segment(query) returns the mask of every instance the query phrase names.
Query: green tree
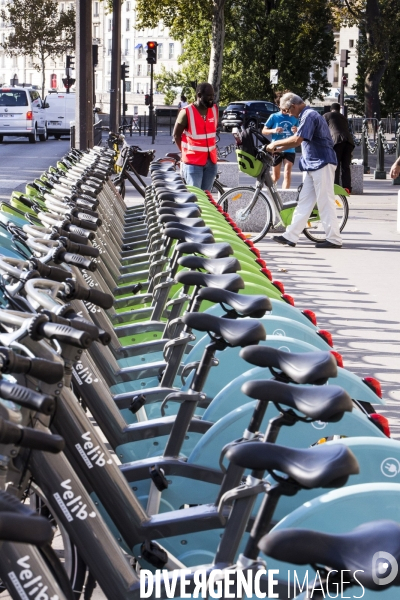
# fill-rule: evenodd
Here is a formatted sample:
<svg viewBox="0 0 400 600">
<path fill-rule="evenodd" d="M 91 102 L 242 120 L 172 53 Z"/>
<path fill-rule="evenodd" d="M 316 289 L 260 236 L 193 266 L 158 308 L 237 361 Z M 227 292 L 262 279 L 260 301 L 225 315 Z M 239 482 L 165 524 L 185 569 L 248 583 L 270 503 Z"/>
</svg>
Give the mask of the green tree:
<svg viewBox="0 0 400 600">
<path fill-rule="evenodd" d="M 357 25 L 360 30 L 360 37 L 358 45 L 358 71 L 356 89 L 359 97 L 364 99 L 364 112 L 367 117 L 372 117 L 376 114 L 379 119 L 381 112 L 381 104 L 382 94 L 381 85 L 389 82 L 398 68 L 399 57 L 398 50 L 398 34 L 400 22 L 398 0 L 332 0 L 333 11 L 338 24 L 347 25 Z M 391 105 L 391 91 L 388 86 L 385 96 Z M 397 84 L 394 89 L 399 89 Z"/>
<path fill-rule="evenodd" d="M 31 57 L 35 69 L 42 73 L 42 97 L 44 97 L 45 87 L 45 64 L 47 59 L 60 56 L 74 48 L 75 42 L 75 11 L 71 7 L 65 12 L 58 12 L 59 3 L 54 0 L 10 0 L 6 5 L 6 9 L 1 10 L 0 17 L 13 28 L 12 32 L 1 46 L 9 56 L 18 56 L 22 55 Z"/>
</svg>

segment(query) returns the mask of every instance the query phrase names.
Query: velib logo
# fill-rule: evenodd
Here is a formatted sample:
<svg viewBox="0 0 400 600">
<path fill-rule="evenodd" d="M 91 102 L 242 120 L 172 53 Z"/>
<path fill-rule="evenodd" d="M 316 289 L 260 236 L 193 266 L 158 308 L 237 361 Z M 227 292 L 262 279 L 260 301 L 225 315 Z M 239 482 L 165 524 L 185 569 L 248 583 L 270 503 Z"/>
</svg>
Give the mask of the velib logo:
<svg viewBox="0 0 400 600">
<path fill-rule="evenodd" d="M 92 469 L 94 465 L 101 467 L 103 467 L 107 464 L 112 464 L 112 459 L 110 458 L 106 460 L 104 452 L 102 452 L 101 447 L 91 440 L 90 432 L 85 432 L 81 437 L 83 441 L 82 444 L 80 443 L 75 444 L 75 447 L 79 453 L 88 468 Z"/>
<path fill-rule="evenodd" d="M 49 596 L 52 592 L 47 593 L 49 588 L 43 583 L 41 575 L 35 576 L 30 566 L 30 556 L 26 555 L 18 560 L 17 564 L 20 569 L 17 573 L 14 571 L 9 572 L 8 576 L 18 594 L 22 600 L 59 600 L 59 596 L 55 594 Z"/>
<path fill-rule="evenodd" d="M 73 371 L 75 378 L 77 382 L 80 386 L 85 383 L 89 385 L 93 383 L 97 383 L 98 379 L 94 375 L 89 369 L 88 367 L 84 367 L 83 363 L 80 361 L 78 361 Z"/>
<path fill-rule="evenodd" d="M 63 489 L 62 496 L 58 493 L 52 494 L 60 507 L 64 515 L 68 522 L 72 522 L 76 518 L 82 521 L 87 519 L 88 517 L 93 518 L 97 517 L 95 511 L 88 513 L 87 508 L 87 504 L 84 504 L 80 495 L 76 496 L 72 488 L 70 479 L 61 482 L 61 486 Z"/>
<path fill-rule="evenodd" d="M 384 551 L 379 551 L 374 554 L 372 560 L 372 576 L 374 583 L 380 586 L 384 586 L 390 584 L 396 579 L 398 572 L 398 565 L 397 561 L 392 554 Z"/>
</svg>

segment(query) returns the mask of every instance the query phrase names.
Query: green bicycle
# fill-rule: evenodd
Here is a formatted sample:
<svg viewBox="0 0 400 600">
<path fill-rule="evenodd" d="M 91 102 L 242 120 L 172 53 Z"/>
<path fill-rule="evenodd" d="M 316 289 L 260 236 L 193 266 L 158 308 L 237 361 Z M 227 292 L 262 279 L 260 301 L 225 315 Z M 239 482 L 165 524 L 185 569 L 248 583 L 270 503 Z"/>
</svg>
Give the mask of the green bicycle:
<svg viewBox="0 0 400 600">
<path fill-rule="evenodd" d="M 267 152 L 264 146 L 259 148 L 256 157 L 238 148 L 236 152 L 238 161 L 239 170 L 257 179 L 256 186 L 240 186 L 233 188 L 226 192 L 219 198 L 218 203 L 230 216 L 241 229 L 248 239 L 254 242 L 260 242 L 272 227 L 277 233 L 277 228 L 286 227 L 291 223 L 294 211 L 297 205 L 300 192 L 302 186 L 299 186 L 297 195 L 295 200 L 284 203 L 272 180 L 270 169 L 272 162 L 272 154 Z M 314 242 L 325 242 L 326 236 L 316 204 L 302 233 L 310 240 Z M 344 188 L 335 184 L 334 186 L 335 200 L 340 232 L 345 226 L 348 218 L 349 210 L 347 198 L 348 194 Z"/>
</svg>

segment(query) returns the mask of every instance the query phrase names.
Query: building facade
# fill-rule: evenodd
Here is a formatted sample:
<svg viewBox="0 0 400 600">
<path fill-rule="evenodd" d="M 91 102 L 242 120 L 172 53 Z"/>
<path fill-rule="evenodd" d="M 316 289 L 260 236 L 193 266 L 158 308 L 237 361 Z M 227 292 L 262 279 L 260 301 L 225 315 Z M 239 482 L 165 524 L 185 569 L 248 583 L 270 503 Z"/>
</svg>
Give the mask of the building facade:
<svg viewBox="0 0 400 600">
<path fill-rule="evenodd" d="M 128 114 L 143 114 L 147 109 L 144 97 L 150 90 L 150 68 L 146 60 L 146 45 L 149 40 L 158 42 L 157 55 L 157 64 L 153 67 L 156 75 L 163 65 L 167 70 L 179 70 L 178 58 L 182 50 L 180 42 L 172 39 L 167 28 L 161 23 L 154 29 L 136 30 L 136 18 L 135 1 L 126 0 L 122 5 L 121 50 L 121 64 L 125 63 L 129 69 L 129 74 L 126 80 L 126 101 L 128 105 Z M 92 30 L 93 44 L 98 45 L 98 64 L 95 69 L 94 83 L 97 106 L 104 112 L 109 112 L 109 92 L 111 84 L 112 22 L 112 14 L 106 12 L 105 1 L 92 1 Z M 31 85 L 41 88 L 43 75 L 34 68 L 31 57 L 8 57 L 0 47 L 0 85 L 20 84 Z M 45 87 L 46 93 L 51 90 L 64 91 L 65 66 L 66 58 L 63 56 L 46 60 Z M 11 30 L 6 23 L 0 20 L 0 42 L 4 42 Z M 154 105 L 164 105 L 164 95 L 155 91 Z M 59 2 L 59 10 L 62 11 L 76 5 L 74 2 Z M 0 8 L 4 8 L 7 0 L 0 0 Z"/>
</svg>

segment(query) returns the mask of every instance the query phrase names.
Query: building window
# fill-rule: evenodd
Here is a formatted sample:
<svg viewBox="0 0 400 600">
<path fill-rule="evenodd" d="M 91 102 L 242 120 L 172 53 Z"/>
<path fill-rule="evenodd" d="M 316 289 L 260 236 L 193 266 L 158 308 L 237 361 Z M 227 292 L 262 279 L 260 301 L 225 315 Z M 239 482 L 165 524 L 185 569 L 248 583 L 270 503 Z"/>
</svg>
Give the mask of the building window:
<svg viewBox="0 0 400 600">
<path fill-rule="evenodd" d="M 169 46 L 169 59 L 175 58 L 174 57 L 174 43 L 170 43 Z"/>
<path fill-rule="evenodd" d="M 99 15 L 99 2 L 95 1 L 97 2 L 94 2 L 93 8 L 94 10 L 93 15 L 96 17 L 100 16 Z"/>
<path fill-rule="evenodd" d="M 112 19 L 109 18 L 108 21 L 108 31 L 112 31 Z"/>
<path fill-rule="evenodd" d="M 336 83 L 339 81 L 339 65 L 340 64 L 336 63 L 334 65 L 334 77 L 333 82 Z"/>
<path fill-rule="evenodd" d="M 107 68 L 107 74 L 110 75 L 111 73 L 111 61 L 108 61 Z"/>
<path fill-rule="evenodd" d="M 140 65 L 137 65 L 137 75 L 140 76 L 142 75 L 142 65 L 138 64 Z"/>
<path fill-rule="evenodd" d="M 129 1 L 127 2 L 126 3 L 126 10 L 127 12 L 131 10 L 131 2 Z"/>
<path fill-rule="evenodd" d="M 354 48 L 354 40 L 349 40 L 349 48 Z"/>
<path fill-rule="evenodd" d="M 159 43 L 157 49 L 157 54 L 159 59 L 162 59 L 163 55 L 163 44 L 161 43 Z"/>
<path fill-rule="evenodd" d="M 143 54 L 143 47 L 141 44 L 138 48 L 138 58 L 142 58 Z"/>
<path fill-rule="evenodd" d="M 130 29 L 130 19 L 126 19 L 126 31 L 129 31 Z"/>
<path fill-rule="evenodd" d="M 129 81 L 125 81 L 125 91 L 127 92 L 131 92 L 131 82 Z"/>
<path fill-rule="evenodd" d="M 111 82 L 109 79 L 107 82 L 107 90 L 110 91 L 111 89 Z"/>
<path fill-rule="evenodd" d="M 338 40 L 336 41 L 335 42 L 335 54 L 339 54 L 340 50 L 339 52 L 339 40 Z"/>
<path fill-rule="evenodd" d="M 147 67 L 147 76 L 150 76 L 151 72 L 151 65 L 148 64 Z"/>
<path fill-rule="evenodd" d="M 149 92 L 149 83 L 146 83 L 146 94 L 150 93 Z"/>
<path fill-rule="evenodd" d="M 140 83 L 137 83 L 136 89 L 136 93 L 140 93 Z"/>
<path fill-rule="evenodd" d="M 66 4 L 62 3 L 60 5 L 60 12 L 64 12 L 65 10 L 65 5 Z"/>
<path fill-rule="evenodd" d="M 125 39 L 125 55 L 129 55 L 130 49 L 130 39 Z"/>
<path fill-rule="evenodd" d="M 100 38 L 99 37 L 99 27 L 98 25 L 94 25 L 93 28 L 93 37 L 96 39 Z"/>
<path fill-rule="evenodd" d="M 95 90 L 97 91 L 98 89 L 99 77 L 97 73 L 95 73 Z"/>
</svg>

